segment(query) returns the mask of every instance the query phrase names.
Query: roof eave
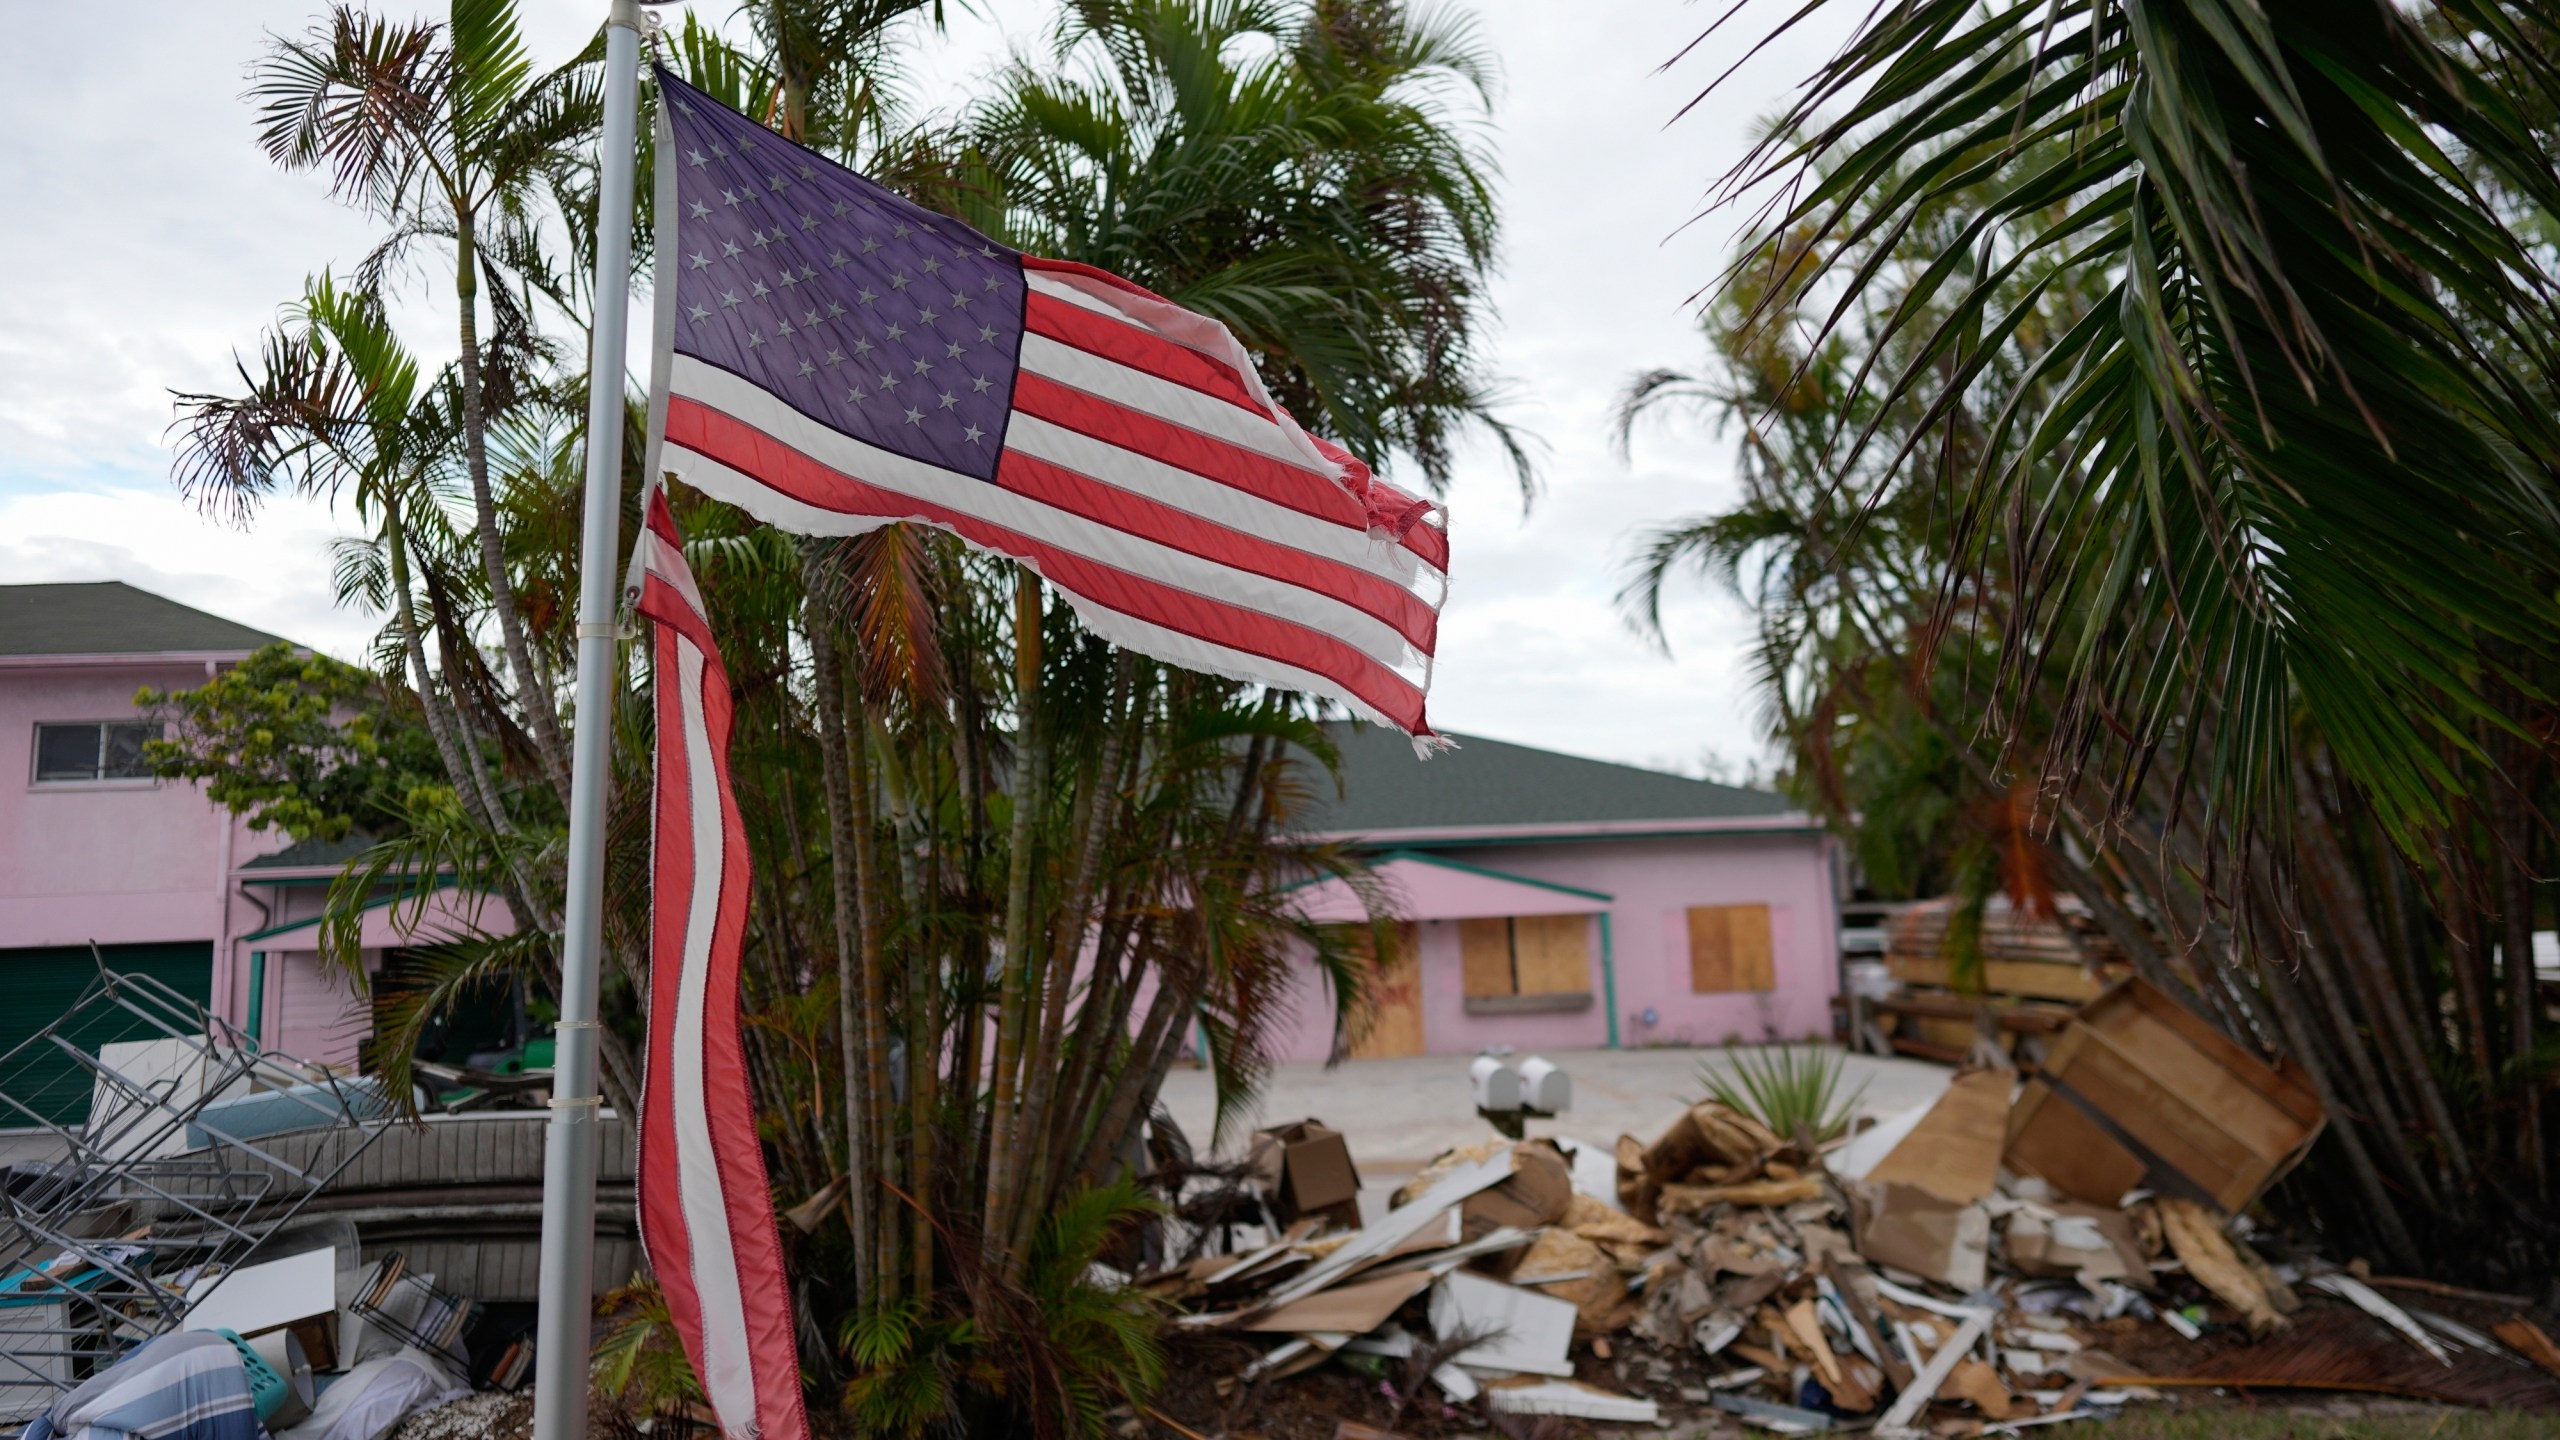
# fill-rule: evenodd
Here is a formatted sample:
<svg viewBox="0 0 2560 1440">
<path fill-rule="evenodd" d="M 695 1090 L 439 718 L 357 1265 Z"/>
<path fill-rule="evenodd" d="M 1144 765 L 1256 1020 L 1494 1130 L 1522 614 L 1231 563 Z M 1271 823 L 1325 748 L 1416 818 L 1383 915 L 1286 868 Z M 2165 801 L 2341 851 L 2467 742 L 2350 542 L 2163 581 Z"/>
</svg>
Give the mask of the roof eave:
<svg viewBox="0 0 2560 1440">
<path fill-rule="evenodd" d="M 1821 831 L 1822 822 L 1800 811 L 1761 816 L 1668 818 L 1637 820 L 1406 827 L 1318 832 L 1305 838 L 1315 842 L 1348 844 L 1369 847 L 1532 843 L 1537 842 L 1769 834 L 1801 834 Z"/>
<path fill-rule="evenodd" d="M 239 649 L 220 650 L 179 650 L 112 652 L 78 652 L 58 654 L 0 654 L 0 669 L 25 670 L 119 668 L 235 664 L 246 660 L 253 652 Z"/>
</svg>

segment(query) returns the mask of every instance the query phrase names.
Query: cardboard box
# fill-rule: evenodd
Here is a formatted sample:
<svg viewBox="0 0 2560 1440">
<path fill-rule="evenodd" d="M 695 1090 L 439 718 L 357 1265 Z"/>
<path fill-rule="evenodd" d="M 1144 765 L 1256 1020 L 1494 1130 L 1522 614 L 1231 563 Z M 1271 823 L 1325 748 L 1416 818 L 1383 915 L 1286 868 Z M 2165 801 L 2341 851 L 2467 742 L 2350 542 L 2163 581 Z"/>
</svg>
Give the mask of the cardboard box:
<svg viewBox="0 0 2560 1440">
<path fill-rule="evenodd" d="M 1915 1185 L 1887 1182 L 1852 1186 L 1853 1225 L 1857 1249 L 1869 1262 L 1890 1266 L 1972 1293 L 1986 1285 L 1991 1218 L 1984 1204 L 1954 1202 Z"/>
<path fill-rule="evenodd" d="M 2041 1176 L 2063 1194 L 2109 1207 L 2134 1185 L 2196 1199 L 2236 1215 L 2304 1156 L 2326 1122 L 2324 1109 L 2297 1066 L 2269 1065 L 2147 982 L 2129 978 L 2089 1004 L 2052 1044 L 2040 1076 L 2011 1111 L 2002 1160 L 2013 1172 Z"/>
<path fill-rule="evenodd" d="M 1357 1199 L 1361 1184 L 1344 1137 L 1313 1118 L 1259 1131 L 1247 1158 L 1269 1192 L 1275 1216 L 1285 1224 L 1305 1216 L 1320 1216 L 1352 1229 L 1361 1225 Z"/>
<path fill-rule="evenodd" d="M 1504 1227 L 1533 1231 L 1561 1220 L 1573 1197 L 1571 1168 L 1558 1151 L 1541 1140 L 1517 1144 L 1511 1152 L 1512 1174 L 1499 1184 L 1466 1198 L 1461 1204 L 1462 1240 L 1473 1241 Z M 1518 1252 L 1507 1252 L 1495 1259 L 1495 1269 L 1506 1268 L 1518 1258 Z"/>
<path fill-rule="evenodd" d="M 2012 1074 L 1999 1070 L 1979 1070 L 1958 1075 L 1907 1136 L 1863 1177 L 1875 1183 L 1890 1182 L 1916 1186 L 1955 1204 L 1968 1204 L 1990 1195 L 1995 1188 L 2011 1104 Z"/>
</svg>

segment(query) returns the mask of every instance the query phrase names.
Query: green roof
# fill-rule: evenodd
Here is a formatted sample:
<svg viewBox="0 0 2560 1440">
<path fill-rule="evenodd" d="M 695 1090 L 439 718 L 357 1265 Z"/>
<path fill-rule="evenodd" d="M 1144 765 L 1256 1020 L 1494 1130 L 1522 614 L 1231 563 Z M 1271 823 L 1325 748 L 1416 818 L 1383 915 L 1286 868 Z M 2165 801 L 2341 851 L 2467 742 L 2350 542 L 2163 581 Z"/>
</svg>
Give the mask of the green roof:
<svg viewBox="0 0 2560 1440">
<path fill-rule="evenodd" d="M 278 851 L 248 861 L 237 867 L 242 874 L 265 870 L 297 869 L 323 866 L 344 867 L 377 843 L 371 835 L 359 830 L 335 840 L 310 839 L 297 841 Z"/>
<path fill-rule="evenodd" d="M 1793 802 L 1775 792 L 1737 787 L 1474 736 L 1450 735 L 1459 747 L 1420 761 L 1405 736 L 1380 726 L 1336 721 L 1325 727 L 1340 753 L 1340 798 L 1320 776 L 1313 781 L 1314 801 L 1296 820 L 1303 833 L 1373 835 L 1495 827 L 1627 825 L 1661 821 L 1680 829 L 1700 821 L 1796 820 L 1801 813 Z"/>
<path fill-rule="evenodd" d="M 187 653 L 245 653 L 276 642 L 281 638 L 116 581 L 106 582 L 0 585 L 0 656 Z"/>
</svg>

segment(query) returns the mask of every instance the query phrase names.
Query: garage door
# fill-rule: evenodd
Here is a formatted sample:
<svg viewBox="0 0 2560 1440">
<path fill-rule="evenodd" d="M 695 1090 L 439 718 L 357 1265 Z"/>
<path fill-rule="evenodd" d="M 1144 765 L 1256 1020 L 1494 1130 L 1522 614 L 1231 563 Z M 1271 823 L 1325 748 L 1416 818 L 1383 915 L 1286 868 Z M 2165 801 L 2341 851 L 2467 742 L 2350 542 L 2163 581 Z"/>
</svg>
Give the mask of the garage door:
<svg viewBox="0 0 2560 1440">
<path fill-rule="evenodd" d="M 0 1091 L 11 1103 L 0 1103 L 0 1130 L 35 1126 L 30 1110 L 57 1124 L 81 1124 L 88 1116 L 92 1083 L 88 1073 L 55 1045 L 27 1043 L 65 1014 L 98 983 L 98 966 L 88 946 L 0 949 L 0 1072 Z M 149 976 L 199 1005 L 209 1001 L 213 944 L 205 942 L 99 947 L 108 968 L 120 973 Z M 90 1012 L 63 1037 L 94 1055 L 101 1042 L 156 1037 L 162 1034 L 116 1006 Z"/>
</svg>

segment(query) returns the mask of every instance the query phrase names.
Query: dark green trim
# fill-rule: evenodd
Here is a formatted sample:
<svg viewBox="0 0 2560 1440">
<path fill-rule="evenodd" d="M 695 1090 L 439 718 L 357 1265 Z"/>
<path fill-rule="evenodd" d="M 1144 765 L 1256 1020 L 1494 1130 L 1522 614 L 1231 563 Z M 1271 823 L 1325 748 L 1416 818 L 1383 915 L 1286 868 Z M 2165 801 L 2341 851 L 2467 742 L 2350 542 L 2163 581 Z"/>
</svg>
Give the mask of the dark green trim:
<svg viewBox="0 0 2560 1440">
<path fill-rule="evenodd" d="M 1604 988 L 1604 1002 L 1607 1007 L 1607 1045 L 1612 1051 L 1621 1048 L 1614 966 L 1613 944 L 1610 912 L 1604 910 L 1598 914 L 1601 952 L 1600 956 Z"/>
<path fill-rule="evenodd" d="M 325 911 L 320 915 L 266 928 L 238 937 L 241 942 L 257 941 L 314 927 L 329 918 Z M 415 898 L 423 894 L 454 888 L 454 882 L 447 879 L 423 892 L 415 890 L 402 890 L 384 894 L 365 903 L 359 910 L 370 910 L 383 907 L 404 899 Z"/>
<path fill-rule="evenodd" d="M 1430 838 L 1409 838 L 1380 843 L 1391 845 L 1390 853 L 1422 849 L 1437 850 L 1560 845 L 1575 843 L 1675 839 L 1709 839 L 1782 835 L 1816 836 L 1826 832 L 1820 823 L 1805 823 L 1696 830 L 1636 831 L 1600 834 L 1544 833 L 1444 839 Z M 1370 843 L 1357 835 L 1343 835 L 1338 838 L 1354 846 Z"/>
<path fill-rule="evenodd" d="M 1398 860 L 1409 860 L 1454 871 L 1607 903 L 1614 903 L 1615 896 L 1611 894 L 1456 861 L 1420 850 L 1400 848 L 1377 853 L 1371 860 L 1372 867 Z"/>
<path fill-rule="evenodd" d="M 248 995 L 246 1013 L 246 1029 L 252 1041 L 263 1043 L 263 1006 L 266 976 L 266 951 L 251 951 L 248 984 Z"/>
</svg>

